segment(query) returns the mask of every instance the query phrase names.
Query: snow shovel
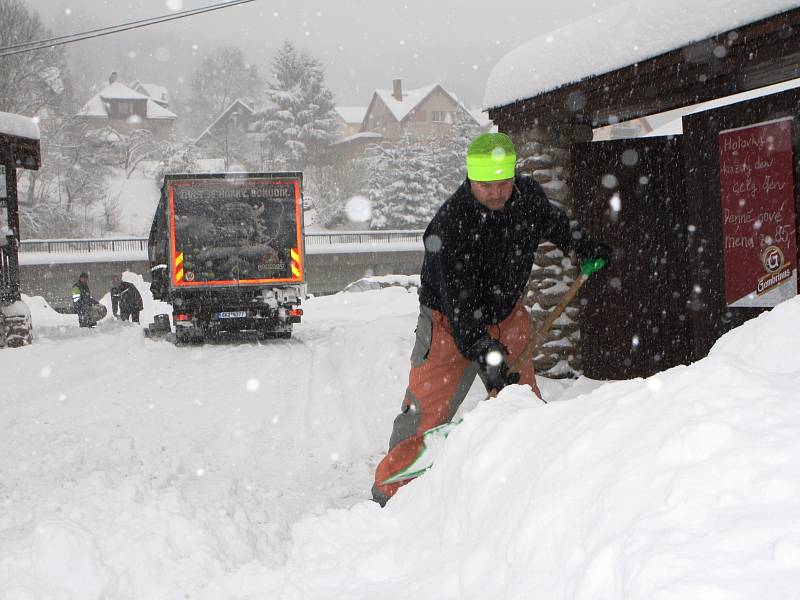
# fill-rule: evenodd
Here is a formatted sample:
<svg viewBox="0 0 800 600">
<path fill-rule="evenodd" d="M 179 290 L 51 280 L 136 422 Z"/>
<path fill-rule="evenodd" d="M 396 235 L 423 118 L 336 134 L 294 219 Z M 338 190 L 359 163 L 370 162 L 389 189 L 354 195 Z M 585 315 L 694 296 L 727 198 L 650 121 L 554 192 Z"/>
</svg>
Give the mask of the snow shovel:
<svg viewBox="0 0 800 600">
<path fill-rule="evenodd" d="M 509 365 L 509 371 L 513 372 L 516 367 L 532 357 L 534 351 L 549 331 L 555 321 L 563 312 L 582 286 L 589 278 L 593 274 L 601 269 L 605 266 L 606 262 L 605 258 L 598 258 L 593 260 L 586 260 L 582 262 L 580 267 L 581 273 L 565 293 L 558 305 L 553 308 L 538 329 L 536 333 L 523 350 Z"/>
<path fill-rule="evenodd" d="M 557 306 L 552 309 L 534 336 L 519 355 L 510 363 L 509 370 L 511 371 L 524 360 L 529 360 L 533 352 L 552 326 L 555 321 L 563 312 L 585 282 L 591 275 L 604 267 L 607 262 L 604 258 L 593 259 L 581 262 L 581 273 L 565 293 Z M 423 435 L 423 445 L 413 463 L 383 482 L 385 484 L 414 479 L 424 473 L 432 466 L 446 439 L 453 428 L 462 421 L 445 423 L 427 430 Z M 489 394 L 486 399 L 496 396 L 495 392 Z"/>
</svg>

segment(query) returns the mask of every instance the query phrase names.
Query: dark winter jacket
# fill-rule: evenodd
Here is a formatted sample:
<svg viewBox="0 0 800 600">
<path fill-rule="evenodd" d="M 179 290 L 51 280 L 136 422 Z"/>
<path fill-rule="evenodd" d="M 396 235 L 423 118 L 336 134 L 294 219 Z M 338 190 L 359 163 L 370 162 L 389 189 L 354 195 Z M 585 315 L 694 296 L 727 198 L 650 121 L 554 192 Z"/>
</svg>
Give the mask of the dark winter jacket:
<svg viewBox="0 0 800 600">
<path fill-rule="evenodd" d="M 121 281 L 118 285 L 111 288 L 110 292 L 112 304 L 112 312 L 116 317 L 120 311 L 127 313 L 137 313 L 143 309 L 143 302 L 140 294 L 134 285 L 125 281 Z"/>
<path fill-rule="evenodd" d="M 81 313 L 87 309 L 91 305 L 97 303 L 97 301 L 91 297 L 91 293 L 88 284 L 84 283 L 79 280 L 72 286 L 71 291 L 72 301 L 77 313 Z"/>
<path fill-rule="evenodd" d="M 483 206 L 473 197 L 468 180 L 441 206 L 424 233 L 425 252 L 421 278 L 420 303 L 441 312 L 448 318 L 453 337 L 460 352 L 470 360 L 477 360 L 481 349 L 488 341 L 485 326 L 499 323 L 508 317 L 522 296 L 532 269 L 535 252 L 541 241 L 549 240 L 565 252 L 575 251 L 579 258 L 594 258 L 597 247 L 579 228 L 571 228 L 567 215 L 549 202 L 541 186 L 528 176 L 517 176 L 512 195 L 502 210 L 493 211 Z"/>
</svg>

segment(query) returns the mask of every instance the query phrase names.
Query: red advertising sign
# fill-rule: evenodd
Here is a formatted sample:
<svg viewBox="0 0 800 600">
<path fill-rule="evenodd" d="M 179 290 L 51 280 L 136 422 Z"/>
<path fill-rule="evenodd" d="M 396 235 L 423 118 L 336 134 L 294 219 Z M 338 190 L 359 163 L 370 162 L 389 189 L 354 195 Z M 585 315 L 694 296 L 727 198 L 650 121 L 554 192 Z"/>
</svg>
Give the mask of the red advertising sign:
<svg viewBox="0 0 800 600">
<path fill-rule="evenodd" d="M 793 118 L 789 117 L 736 129 L 719 132 L 720 184 L 721 192 L 726 304 L 733 307 L 771 307 L 797 294 L 797 260 L 794 169 L 792 145 Z"/>
</svg>

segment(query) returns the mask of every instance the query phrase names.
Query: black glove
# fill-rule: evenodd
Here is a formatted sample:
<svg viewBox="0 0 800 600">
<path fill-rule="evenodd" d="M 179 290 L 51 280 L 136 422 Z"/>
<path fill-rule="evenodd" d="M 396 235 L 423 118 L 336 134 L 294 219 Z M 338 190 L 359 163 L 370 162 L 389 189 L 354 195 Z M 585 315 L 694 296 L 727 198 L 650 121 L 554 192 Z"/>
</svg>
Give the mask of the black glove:
<svg viewBox="0 0 800 600">
<path fill-rule="evenodd" d="M 477 361 L 485 374 L 486 386 L 489 392 L 494 391 L 498 392 L 506 386 L 518 383 L 521 375 L 517 372 L 510 372 L 506 357 L 508 352 L 505 346 L 498 341 L 488 336 L 477 342 L 469 352 L 477 356 Z"/>
</svg>

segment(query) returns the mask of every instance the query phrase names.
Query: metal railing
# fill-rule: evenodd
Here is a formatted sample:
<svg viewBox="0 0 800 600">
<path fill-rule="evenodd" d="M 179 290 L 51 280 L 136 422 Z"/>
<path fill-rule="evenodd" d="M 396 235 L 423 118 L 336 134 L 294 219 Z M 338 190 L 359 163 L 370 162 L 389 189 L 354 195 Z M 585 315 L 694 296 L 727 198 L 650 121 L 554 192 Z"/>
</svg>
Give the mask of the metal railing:
<svg viewBox="0 0 800 600">
<path fill-rule="evenodd" d="M 59 239 L 23 240 L 19 246 L 19 252 L 62 253 L 122 252 L 141 251 L 147 252 L 147 238 L 116 238 L 112 239 Z"/>
<path fill-rule="evenodd" d="M 423 230 L 386 230 L 384 231 L 364 231 L 313 233 L 306 233 L 304 238 L 307 247 L 340 244 L 359 244 L 363 245 L 376 244 L 409 243 L 422 243 Z"/>
<path fill-rule="evenodd" d="M 19 246 L 19 253 L 75 253 L 147 251 L 148 238 L 132 238 L 98 239 L 57 239 L 23 240 Z M 306 247 L 321 247 L 340 244 L 367 245 L 422 243 L 423 230 L 393 230 L 391 231 L 353 231 L 314 233 L 306 233 L 304 238 Z"/>
</svg>

